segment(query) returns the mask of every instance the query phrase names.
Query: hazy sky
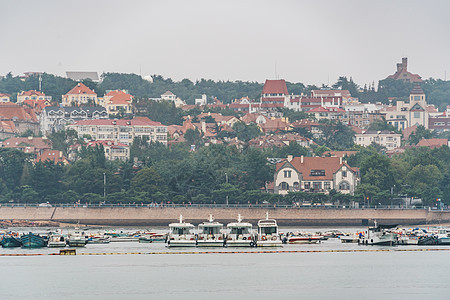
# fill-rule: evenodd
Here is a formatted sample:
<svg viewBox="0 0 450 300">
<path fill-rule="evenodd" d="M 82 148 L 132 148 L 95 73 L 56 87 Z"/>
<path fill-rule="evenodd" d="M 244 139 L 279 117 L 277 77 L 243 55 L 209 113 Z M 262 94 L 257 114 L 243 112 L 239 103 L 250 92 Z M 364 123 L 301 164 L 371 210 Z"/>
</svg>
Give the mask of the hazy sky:
<svg viewBox="0 0 450 300">
<path fill-rule="evenodd" d="M 445 70 L 450 74 L 450 1 L 365 1 L 361 0 L 295 1 L 212 1 L 165 0 L 119 1 L 106 0 L 76 1 L 19 1 L 2 0 L 0 4 L 0 75 L 11 72 L 16 76 L 28 71 L 41 71 L 61 75 L 68 71 L 122 72 L 146 75 L 157 74 L 177 80 L 185 78 L 196 79 L 263 81 L 267 79 L 283 78 L 290 81 L 311 84 L 334 83 L 339 75 L 351 76 L 360 85 L 384 78 L 393 73 L 404 55 L 408 57 L 410 71 L 424 77 L 444 78 Z"/>
</svg>

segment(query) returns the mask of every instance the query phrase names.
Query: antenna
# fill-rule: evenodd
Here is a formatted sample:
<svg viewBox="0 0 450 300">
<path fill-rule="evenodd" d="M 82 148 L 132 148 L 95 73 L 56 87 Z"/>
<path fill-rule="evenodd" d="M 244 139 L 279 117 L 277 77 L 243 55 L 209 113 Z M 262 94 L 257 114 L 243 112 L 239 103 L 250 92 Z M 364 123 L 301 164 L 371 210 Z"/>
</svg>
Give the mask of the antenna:
<svg viewBox="0 0 450 300">
<path fill-rule="evenodd" d="M 42 76 L 43 75 L 39 74 L 39 90 L 41 93 L 42 81 Z"/>
</svg>

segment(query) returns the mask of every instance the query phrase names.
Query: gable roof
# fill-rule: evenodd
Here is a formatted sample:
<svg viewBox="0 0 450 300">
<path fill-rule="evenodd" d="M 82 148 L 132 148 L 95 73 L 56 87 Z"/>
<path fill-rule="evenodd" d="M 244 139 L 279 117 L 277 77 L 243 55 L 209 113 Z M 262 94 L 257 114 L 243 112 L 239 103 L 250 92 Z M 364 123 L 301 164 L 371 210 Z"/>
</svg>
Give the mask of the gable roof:
<svg viewBox="0 0 450 300">
<path fill-rule="evenodd" d="M 95 95 L 97 94 L 85 85 L 82 83 L 78 83 L 77 85 L 68 92 L 67 91 L 66 95 L 79 94 L 84 94 Z"/>
<path fill-rule="evenodd" d="M 64 164 L 68 164 L 68 162 L 66 158 L 64 156 L 62 151 L 56 150 L 44 150 L 44 152 L 40 155 L 37 157 L 36 162 L 44 162 L 48 160 L 53 161 L 55 164 L 60 162 Z"/>
<path fill-rule="evenodd" d="M 7 120 L 12 120 L 15 118 L 22 121 L 34 122 L 38 121 L 37 117 L 35 113 L 31 108 L 27 107 L 23 107 L 14 103 L 8 102 L 6 103 L 0 103 L 0 119 Z"/>
<path fill-rule="evenodd" d="M 286 159 L 281 162 L 277 163 L 276 168 L 277 171 L 281 169 L 286 163 L 290 163 L 297 171 L 302 174 L 303 180 L 309 181 L 318 180 L 333 180 L 333 176 L 341 167 L 345 165 L 350 171 L 354 172 L 358 169 L 350 167 L 347 163 L 341 161 L 341 157 L 294 157 L 290 162 Z M 315 176 L 310 172 L 313 170 L 317 170 L 324 171 L 326 175 Z"/>
<path fill-rule="evenodd" d="M 446 139 L 424 139 L 423 137 L 423 139 L 419 141 L 419 143 L 415 146 L 421 147 L 421 146 L 425 147 L 434 148 L 438 148 L 445 145 L 448 145 L 448 140 Z"/>
</svg>

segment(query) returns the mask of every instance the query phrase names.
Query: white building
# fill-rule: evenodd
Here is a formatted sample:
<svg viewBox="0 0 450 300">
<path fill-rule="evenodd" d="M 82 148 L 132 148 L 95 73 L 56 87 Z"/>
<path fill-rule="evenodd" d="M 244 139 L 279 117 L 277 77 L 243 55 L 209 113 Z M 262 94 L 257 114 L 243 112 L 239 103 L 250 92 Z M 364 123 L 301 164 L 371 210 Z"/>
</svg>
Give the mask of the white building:
<svg viewBox="0 0 450 300">
<path fill-rule="evenodd" d="M 355 144 L 357 144 L 366 147 L 374 143 L 386 148 L 388 150 L 392 150 L 401 146 L 401 134 L 396 133 L 392 131 L 379 131 L 367 130 L 359 134 L 355 134 L 354 140 Z"/>
</svg>

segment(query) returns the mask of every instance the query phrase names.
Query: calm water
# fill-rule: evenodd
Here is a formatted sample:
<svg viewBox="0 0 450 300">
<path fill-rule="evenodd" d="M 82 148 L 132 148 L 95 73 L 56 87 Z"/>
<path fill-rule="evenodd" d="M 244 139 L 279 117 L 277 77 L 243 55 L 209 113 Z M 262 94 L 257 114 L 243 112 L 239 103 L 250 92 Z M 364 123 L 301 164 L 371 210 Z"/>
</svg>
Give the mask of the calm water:
<svg viewBox="0 0 450 300">
<path fill-rule="evenodd" d="M 239 254 L 116 255 L 106 256 L 47 256 L 25 257 L 0 257 L 0 299 L 194 299 L 288 299 L 450 299 L 450 251 L 400 252 L 395 249 L 415 249 L 410 246 L 383 248 L 360 246 L 353 244 L 342 244 L 339 240 L 331 239 L 320 244 L 310 245 L 285 245 L 282 250 L 336 250 L 359 249 L 394 249 L 390 252 L 319 253 Z M 130 252 L 186 251 L 166 249 L 163 244 L 112 243 L 107 245 L 88 245 L 84 248 L 78 249 L 78 253 Z M 54 253 L 60 251 L 53 249 L 0 249 L 0 253 Z M 219 251 L 234 251 L 230 249 L 219 249 Z M 199 251 L 193 248 L 187 251 Z"/>
</svg>

